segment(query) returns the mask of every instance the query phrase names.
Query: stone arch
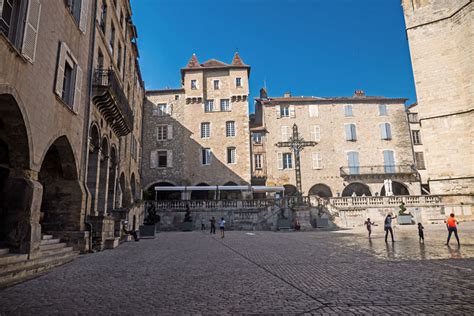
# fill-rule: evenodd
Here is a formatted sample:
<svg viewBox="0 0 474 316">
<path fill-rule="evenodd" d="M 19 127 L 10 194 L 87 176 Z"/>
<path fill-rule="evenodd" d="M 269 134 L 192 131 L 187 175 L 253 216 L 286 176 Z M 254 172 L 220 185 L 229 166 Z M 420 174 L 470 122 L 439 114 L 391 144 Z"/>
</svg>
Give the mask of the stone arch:
<svg viewBox="0 0 474 316">
<path fill-rule="evenodd" d="M 210 200 L 214 199 L 214 191 L 192 191 L 191 194 L 191 200 Z M 205 183 L 200 183 L 195 186 L 209 186 L 209 184 Z"/>
<path fill-rule="evenodd" d="M 179 191 L 156 191 L 156 193 L 154 187 L 159 186 L 176 186 L 174 183 L 165 181 L 162 181 L 151 184 L 147 189 L 146 192 L 146 199 L 151 200 L 180 200 L 181 198 L 181 192 Z"/>
<path fill-rule="evenodd" d="M 369 187 L 365 184 L 358 182 L 353 182 L 346 186 L 343 191 L 342 194 L 343 197 L 348 197 L 353 196 L 354 192 L 356 196 L 361 196 L 365 195 L 366 196 L 370 196 L 372 195 Z"/>
<path fill-rule="evenodd" d="M 284 196 L 293 196 L 297 195 L 297 191 L 298 193 L 296 186 L 289 184 L 285 184 L 284 187 Z"/>
<path fill-rule="evenodd" d="M 309 189 L 308 195 L 313 195 L 318 196 L 322 198 L 328 198 L 333 196 L 332 192 L 329 186 L 325 184 L 321 183 L 315 185 L 313 185 L 310 190 Z"/>
<path fill-rule="evenodd" d="M 393 195 L 397 196 L 402 195 L 410 195 L 409 191 L 407 187 L 407 186 L 400 182 L 396 181 L 392 181 L 392 189 Z M 381 196 L 385 196 L 386 194 L 385 188 L 386 187 L 382 186 L 380 193 Z"/>
<path fill-rule="evenodd" d="M 108 202 L 107 203 L 108 190 L 108 186 L 109 178 L 108 180 L 109 172 L 109 142 L 107 137 L 103 135 L 101 142 L 100 153 L 99 157 L 100 161 L 99 181 L 98 190 L 98 204 L 97 209 L 100 214 L 106 214 L 106 209 Z"/>
<path fill-rule="evenodd" d="M 98 185 L 98 181 L 100 162 L 99 156 L 101 143 L 100 140 L 100 133 L 99 126 L 95 124 L 91 124 L 89 131 L 89 143 L 88 154 L 87 177 L 87 186 L 90 193 L 91 199 L 91 204 L 90 215 L 97 215 L 97 205 Z"/>
<path fill-rule="evenodd" d="M 24 108 L 15 90 L 0 84 L 0 243 L 16 252 L 27 252 L 30 247 L 30 241 L 34 239 L 33 235 L 32 226 L 37 226 L 38 222 L 33 216 L 38 210 L 34 204 L 35 187 L 39 187 L 38 183 L 28 178 L 26 170 L 30 170 L 32 146 L 31 137 L 28 126 L 28 122 Z M 40 188 L 35 194 L 41 194 Z"/>
<path fill-rule="evenodd" d="M 221 187 L 219 187 L 219 191 L 221 201 L 222 200 L 235 200 L 242 199 L 242 195 L 241 191 L 234 191 L 236 190 L 226 191 L 223 187 L 228 186 L 236 186 L 238 185 L 234 182 L 230 182 L 232 181 L 226 183 Z"/>
<path fill-rule="evenodd" d="M 43 196 L 41 204 L 41 210 L 40 223 L 42 233 L 57 235 L 61 232 L 68 231 L 78 231 L 81 227 L 82 202 L 83 196 L 82 191 L 78 177 L 76 162 L 71 145 L 66 136 L 61 136 L 54 141 L 47 151 L 42 162 L 38 178 L 43 187 Z"/>
<path fill-rule="evenodd" d="M 109 170 L 108 187 L 107 207 L 107 211 L 111 211 L 111 210 L 115 209 L 115 197 L 116 193 L 117 173 L 118 163 L 117 156 L 117 152 L 116 148 L 113 144 L 110 148 Z"/>
</svg>

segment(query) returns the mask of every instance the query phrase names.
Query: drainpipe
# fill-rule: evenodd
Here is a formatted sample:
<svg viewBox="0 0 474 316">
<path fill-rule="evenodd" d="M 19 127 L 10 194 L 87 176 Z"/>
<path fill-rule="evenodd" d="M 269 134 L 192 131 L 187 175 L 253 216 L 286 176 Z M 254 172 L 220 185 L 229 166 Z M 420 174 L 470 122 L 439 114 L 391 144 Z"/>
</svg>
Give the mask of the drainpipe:
<svg viewBox="0 0 474 316">
<path fill-rule="evenodd" d="M 86 119 L 83 121 L 85 122 L 84 135 L 85 142 L 84 143 L 84 153 L 82 161 L 82 164 L 84 172 L 83 183 L 85 188 L 86 198 L 86 207 L 90 199 L 90 194 L 87 188 L 87 173 L 89 142 L 90 144 L 89 133 L 89 128 L 91 124 L 92 112 L 92 108 L 91 104 L 94 74 L 94 54 L 96 43 L 95 39 L 96 31 L 96 17 L 97 13 L 98 1 L 96 0 L 94 3 L 94 10 L 92 27 L 91 32 L 91 38 L 90 43 L 92 48 L 90 53 L 89 67 L 89 71 L 88 92 L 86 106 Z M 84 219 L 84 224 L 88 227 L 90 232 L 89 241 L 89 252 L 93 252 L 92 247 L 92 240 L 93 228 L 92 224 L 88 220 L 87 209 Z"/>
</svg>

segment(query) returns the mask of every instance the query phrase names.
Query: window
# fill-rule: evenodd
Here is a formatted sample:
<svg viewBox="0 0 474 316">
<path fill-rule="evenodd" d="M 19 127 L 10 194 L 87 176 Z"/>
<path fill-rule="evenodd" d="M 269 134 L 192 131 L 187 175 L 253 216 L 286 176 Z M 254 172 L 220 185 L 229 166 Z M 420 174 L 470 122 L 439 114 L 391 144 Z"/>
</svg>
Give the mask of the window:
<svg viewBox="0 0 474 316">
<path fill-rule="evenodd" d="M 252 134 L 253 142 L 256 144 L 261 144 L 262 142 L 262 133 L 254 133 Z"/>
<path fill-rule="evenodd" d="M 29 61 L 34 62 L 35 58 L 37 39 L 41 8 L 40 0 L 32 0 L 28 1 L 24 0 L 0 0 L 0 32 L 4 34 L 8 39 Z"/>
<path fill-rule="evenodd" d="M 68 0 L 67 4 L 72 14 L 78 25 L 80 30 L 84 33 L 85 33 L 87 25 L 87 20 L 88 10 L 89 8 L 87 7 L 89 3 L 87 0 Z"/>
<path fill-rule="evenodd" d="M 155 150 L 150 152 L 150 167 L 151 169 L 162 168 L 168 168 L 172 167 L 172 162 L 173 160 L 172 155 L 172 151 L 170 150 Z"/>
<path fill-rule="evenodd" d="M 234 137 L 236 135 L 235 128 L 235 122 L 233 121 L 227 121 L 226 124 L 226 137 Z"/>
<path fill-rule="evenodd" d="M 290 113 L 289 109 L 289 106 L 280 106 L 280 117 L 288 117 L 290 116 L 289 111 Z"/>
<path fill-rule="evenodd" d="M 385 173 L 389 173 L 391 174 L 395 173 L 395 165 L 394 152 L 391 150 L 385 150 L 383 151 L 384 161 L 384 167 Z"/>
<path fill-rule="evenodd" d="M 426 169 L 425 166 L 424 156 L 423 152 L 415 152 L 415 159 L 416 167 L 418 170 L 422 170 Z"/>
<path fill-rule="evenodd" d="M 257 170 L 261 170 L 263 165 L 263 155 L 261 154 L 255 154 L 254 157 L 255 165 L 255 169 Z"/>
<path fill-rule="evenodd" d="M 106 30 L 107 9 L 107 7 L 106 0 L 102 0 L 101 14 L 100 19 L 100 29 L 101 29 L 103 34 L 105 34 Z"/>
<path fill-rule="evenodd" d="M 228 147 L 227 150 L 227 163 L 230 164 L 235 164 L 236 162 L 236 148 L 234 147 Z"/>
<path fill-rule="evenodd" d="M 221 99 L 220 102 L 220 107 L 221 111 L 225 112 L 230 111 L 230 106 L 229 99 Z"/>
<path fill-rule="evenodd" d="M 281 126 L 281 141 L 288 141 L 289 135 L 289 127 L 287 126 Z"/>
<path fill-rule="evenodd" d="M 409 113 L 408 116 L 409 123 L 416 123 L 420 122 L 418 120 L 418 114 L 416 113 Z"/>
<path fill-rule="evenodd" d="M 191 80 L 191 88 L 192 90 L 196 90 L 197 88 L 197 80 Z"/>
<path fill-rule="evenodd" d="M 312 168 L 315 169 L 322 169 L 322 158 L 321 153 L 317 152 L 313 152 L 312 155 Z"/>
<path fill-rule="evenodd" d="M 412 133 L 413 141 L 414 145 L 420 145 L 422 144 L 421 139 L 420 131 L 418 130 L 413 130 Z"/>
<path fill-rule="evenodd" d="M 359 174 L 359 156 L 358 152 L 348 152 L 347 155 L 349 170 L 349 174 L 354 175 Z"/>
<path fill-rule="evenodd" d="M 81 100 L 82 88 L 82 71 L 77 62 L 77 61 L 67 46 L 64 42 L 60 42 L 58 61 L 56 71 L 56 80 L 54 90 L 55 93 L 72 111 L 77 112 L 79 108 Z"/>
<path fill-rule="evenodd" d="M 388 114 L 387 105 L 383 104 L 382 104 L 380 105 L 379 106 L 379 116 L 387 116 Z"/>
<path fill-rule="evenodd" d="M 118 45 L 117 63 L 118 70 L 121 71 L 122 58 L 121 59 L 122 55 L 122 47 L 120 43 Z"/>
<path fill-rule="evenodd" d="M 282 157 L 283 161 L 283 169 L 291 169 L 292 167 L 292 157 L 291 153 L 283 153 Z"/>
<path fill-rule="evenodd" d="M 153 111 L 152 115 L 155 116 L 165 116 L 168 112 L 168 107 L 166 103 L 161 103 L 153 106 Z"/>
<path fill-rule="evenodd" d="M 344 113 L 345 117 L 352 117 L 353 115 L 353 109 L 352 105 L 345 105 L 344 108 Z"/>
<path fill-rule="evenodd" d="M 109 49 L 113 54 L 114 50 L 115 36 L 115 28 L 112 24 L 111 29 L 111 31 L 109 43 Z"/>
<path fill-rule="evenodd" d="M 209 148 L 203 148 L 202 151 L 201 156 L 201 161 L 202 165 L 210 165 L 211 163 L 211 149 Z"/>
<path fill-rule="evenodd" d="M 318 105 L 314 104 L 310 104 L 312 105 L 309 105 L 309 116 L 312 117 L 318 117 L 319 115 L 319 109 Z"/>
<path fill-rule="evenodd" d="M 242 82 L 240 77 L 236 78 L 236 87 L 242 87 Z"/>
<path fill-rule="evenodd" d="M 219 90 L 220 86 L 219 80 L 214 80 L 213 82 L 214 86 L 214 90 Z"/>
<path fill-rule="evenodd" d="M 122 11 L 120 13 L 120 25 L 123 30 L 124 24 L 124 15 Z"/>
<path fill-rule="evenodd" d="M 356 129 L 356 125 L 354 124 L 346 124 L 345 127 L 346 140 L 349 141 L 355 141 L 357 140 Z"/>
<path fill-rule="evenodd" d="M 157 140 L 160 141 L 167 140 L 168 138 L 168 125 L 161 125 L 157 127 Z"/>
<path fill-rule="evenodd" d="M 167 151 L 158 151 L 158 167 L 161 168 L 166 168 L 168 165 L 167 157 L 168 159 Z"/>
<path fill-rule="evenodd" d="M 104 56 L 101 50 L 99 48 L 98 52 L 97 65 L 99 69 L 103 69 L 104 65 Z"/>
<path fill-rule="evenodd" d="M 180 96 L 179 95 L 175 95 L 174 99 L 177 100 L 179 100 Z"/>
<path fill-rule="evenodd" d="M 205 109 L 204 107 L 205 112 L 213 112 L 213 100 L 207 100 L 205 104 Z"/>
<path fill-rule="evenodd" d="M 210 138 L 210 123 L 208 122 L 205 122 L 201 123 L 201 138 Z"/>
<path fill-rule="evenodd" d="M 315 125 L 311 126 L 311 141 L 320 141 L 320 126 L 318 125 Z"/>
<path fill-rule="evenodd" d="M 384 140 L 390 140 L 392 139 L 391 130 L 391 125 L 388 123 L 383 123 L 379 125 L 380 130 L 381 134 L 381 139 Z"/>
</svg>

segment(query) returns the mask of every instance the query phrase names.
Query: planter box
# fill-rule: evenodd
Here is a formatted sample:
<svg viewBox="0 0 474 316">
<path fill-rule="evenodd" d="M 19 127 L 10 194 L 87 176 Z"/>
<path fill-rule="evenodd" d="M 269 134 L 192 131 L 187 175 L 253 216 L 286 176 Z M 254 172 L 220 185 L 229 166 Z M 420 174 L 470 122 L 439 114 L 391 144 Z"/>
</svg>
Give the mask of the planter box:
<svg viewBox="0 0 474 316">
<path fill-rule="evenodd" d="M 397 218 L 397 223 L 400 225 L 411 225 L 412 223 L 412 216 L 410 215 L 398 215 Z"/>
<path fill-rule="evenodd" d="M 183 222 L 181 225 L 181 230 L 184 231 L 193 231 L 193 222 Z"/>
<path fill-rule="evenodd" d="M 139 229 L 140 237 L 141 238 L 155 238 L 155 225 L 140 225 Z"/>
</svg>

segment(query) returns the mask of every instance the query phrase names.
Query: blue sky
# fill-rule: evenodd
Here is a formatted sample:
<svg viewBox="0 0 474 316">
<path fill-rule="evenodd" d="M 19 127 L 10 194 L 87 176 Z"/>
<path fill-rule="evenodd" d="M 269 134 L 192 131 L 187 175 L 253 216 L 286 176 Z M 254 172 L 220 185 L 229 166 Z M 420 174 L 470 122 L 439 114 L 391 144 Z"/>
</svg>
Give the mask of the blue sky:
<svg viewBox="0 0 474 316">
<path fill-rule="evenodd" d="M 132 0 L 133 19 L 138 28 L 141 68 L 147 89 L 180 88 L 180 68 L 186 65 L 192 53 L 196 53 L 200 63 L 213 58 L 229 63 L 237 49 L 245 63 L 251 65 L 250 89 L 251 97 L 257 97 L 260 89 L 265 81 L 270 96 L 280 96 L 288 90 L 294 95 L 319 96 L 349 96 L 357 89 L 365 90 L 366 94 L 408 98 L 407 104 L 415 103 L 416 97 L 403 15 L 399 0 L 195 0 Z"/>
</svg>

